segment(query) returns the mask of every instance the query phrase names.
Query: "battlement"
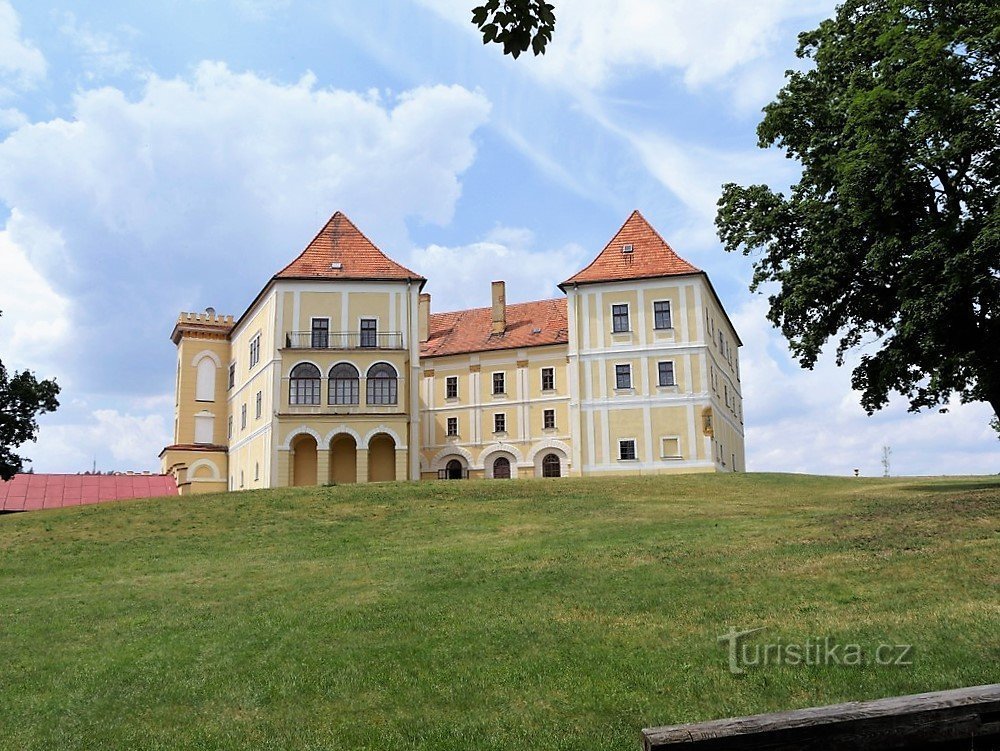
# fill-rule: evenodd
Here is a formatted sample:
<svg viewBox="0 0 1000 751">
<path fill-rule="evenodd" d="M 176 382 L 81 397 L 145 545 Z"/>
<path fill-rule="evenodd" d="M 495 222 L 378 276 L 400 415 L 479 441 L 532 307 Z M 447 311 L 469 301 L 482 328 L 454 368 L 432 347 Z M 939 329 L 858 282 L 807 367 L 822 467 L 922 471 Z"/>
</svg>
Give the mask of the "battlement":
<svg viewBox="0 0 1000 751">
<path fill-rule="evenodd" d="M 232 328 L 235 322 L 234 315 L 220 315 L 211 307 L 202 312 L 180 312 L 172 333 L 171 338 L 175 343 L 179 342 L 181 336 L 185 333 L 207 335 L 211 337 L 226 336 Z"/>
</svg>

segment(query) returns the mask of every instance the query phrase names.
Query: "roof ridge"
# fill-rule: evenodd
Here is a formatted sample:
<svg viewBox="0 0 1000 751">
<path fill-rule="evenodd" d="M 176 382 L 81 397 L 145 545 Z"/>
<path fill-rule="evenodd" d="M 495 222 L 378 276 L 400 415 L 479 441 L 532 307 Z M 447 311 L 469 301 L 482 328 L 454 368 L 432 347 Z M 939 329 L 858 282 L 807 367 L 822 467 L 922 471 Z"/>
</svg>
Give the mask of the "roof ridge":
<svg viewBox="0 0 1000 751">
<path fill-rule="evenodd" d="M 430 315 L 452 315 L 461 313 L 492 309 L 491 305 L 468 308 L 435 312 L 431 312 Z M 506 306 L 508 309 L 515 306 L 527 305 L 548 302 L 561 302 L 565 301 L 565 297 L 552 297 L 535 300 L 513 303 L 507 303 Z"/>
</svg>

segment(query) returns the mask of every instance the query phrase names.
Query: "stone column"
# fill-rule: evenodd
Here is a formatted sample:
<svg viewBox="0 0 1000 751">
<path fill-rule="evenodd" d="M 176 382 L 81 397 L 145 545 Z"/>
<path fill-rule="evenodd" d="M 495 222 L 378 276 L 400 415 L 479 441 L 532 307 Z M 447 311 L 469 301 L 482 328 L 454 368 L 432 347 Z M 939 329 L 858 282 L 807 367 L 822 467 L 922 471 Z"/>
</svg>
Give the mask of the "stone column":
<svg viewBox="0 0 1000 751">
<path fill-rule="evenodd" d="M 330 464 L 330 450 L 329 446 L 318 445 L 317 450 L 317 485 L 321 486 L 330 483 L 330 478 L 329 470 Z"/>
<path fill-rule="evenodd" d="M 398 481 L 406 481 L 410 479 L 409 472 L 409 454 L 408 450 L 397 447 L 395 451 L 395 479 Z"/>
<path fill-rule="evenodd" d="M 356 463 L 357 469 L 357 483 L 364 483 L 368 482 L 368 450 L 359 446 L 357 449 Z"/>
</svg>

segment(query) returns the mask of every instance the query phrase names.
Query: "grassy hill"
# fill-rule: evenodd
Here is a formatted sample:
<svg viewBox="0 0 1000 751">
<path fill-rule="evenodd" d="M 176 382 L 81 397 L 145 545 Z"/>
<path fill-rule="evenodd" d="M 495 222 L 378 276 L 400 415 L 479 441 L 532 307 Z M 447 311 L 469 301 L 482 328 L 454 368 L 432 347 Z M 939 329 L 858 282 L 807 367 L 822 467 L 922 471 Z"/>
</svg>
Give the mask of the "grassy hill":
<svg viewBox="0 0 1000 751">
<path fill-rule="evenodd" d="M 175 748 L 276 749 L 635 749 L 640 727 L 1000 681 L 1000 478 L 848 479 L 753 474 L 617 480 L 479 481 L 281 490 L 135 502 L 0 517 L 0 747 L 24 749 Z M 824 638 L 873 650 L 878 644 L 912 644 L 911 666 L 867 665 L 766 665 L 731 675 L 721 633 L 759 627 L 751 642 L 802 643 Z"/>
</svg>

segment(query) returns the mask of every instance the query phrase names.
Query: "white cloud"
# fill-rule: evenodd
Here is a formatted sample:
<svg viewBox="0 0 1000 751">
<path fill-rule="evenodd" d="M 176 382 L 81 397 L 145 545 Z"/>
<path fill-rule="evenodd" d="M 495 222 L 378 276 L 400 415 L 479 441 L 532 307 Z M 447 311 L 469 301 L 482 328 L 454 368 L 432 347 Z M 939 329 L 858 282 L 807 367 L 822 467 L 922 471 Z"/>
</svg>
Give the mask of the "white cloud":
<svg viewBox="0 0 1000 751">
<path fill-rule="evenodd" d="M 65 398 L 65 392 L 61 397 L 65 402 L 55 414 L 41 417 L 38 441 L 22 446 L 18 453 L 29 458 L 36 472 L 78 472 L 90 469 L 95 461 L 99 470 L 159 470 L 157 455 L 170 441 L 170 430 L 167 419 L 162 411 L 142 411 L 142 404 L 131 404 L 137 411 L 121 411 L 109 408 L 92 409 L 88 403 Z M 162 407 L 162 399 L 155 402 L 152 407 Z"/>
<path fill-rule="evenodd" d="M 6 231 L 0 233 L 0 266 L 3 270 L 4 281 L 0 288 L 0 354 L 8 367 L 20 370 L 27 369 L 35 370 L 43 378 L 54 374 L 45 370 L 50 364 L 54 355 L 68 345 L 70 336 L 69 301 L 57 293 L 29 261 L 22 248 L 13 242 Z"/>
<path fill-rule="evenodd" d="M 773 41 L 784 24 L 810 22 L 831 12 L 835 4 L 829 0 L 761 0 L 751 3 L 740 0 L 703 0 L 694 4 L 688 0 L 562 0 L 556 4 L 556 30 L 544 56 L 524 66 L 552 82 L 592 89 L 602 88 L 615 79 L 646 70 L 677 70 L 690 88 L 723 82 L 736 70 L 771 56 Z M 476 34 L 470 18 L 470 6 L 461 0 L 420 0 L 425 5 Z"/>
<path fill-rule="evenodd" d="M 432 294 L 432 308 L 433 312 L 489 306 L 492 280 L 505 280 L 507 300 L 512 303 L 556 297 L 561 294 L 556 286 L 585 263 L 585 251 L 577 245 L 551 249 L 536 249 L 534 235 L 527 229 L 498 227 L 483 240 L 459 246 L 433 245 L 414 251 L 409 265 L 429 279 L 426 291 Z"/>
<path fill-rule="evenodd" d="M 0 0 L 0 83 L 0 94 L 9 94 L 11 90 L 20 90 L 29 89 L 46 76 L 46 61 L 41 52 L 29 41 L 22 38 L 19 16 L 8 0 Z"/>
<path fill-rule="evenodd" d="M 856 468 L 865 476 L 881 475 L 881 448 L 885 445 L 892 447 L 892 473 L 902 475 L 960 474 L 993 474 L 1000 466 L 1000 442 L 988 423 L 993 411 L 986 404 L 953 404 L 945 415 L 933 410 L 917 414 L 907 412 L 907 401 L 895 396 L 887 408 L 869 417 L 860 406 L 860 395 L 851 389 L 851 371 L 861 353 L 851 352 L 845 367 L 837 368 L 832 356 L 823 356 L 812 371 L 803 371 L 793 359 L 781 335 L 765 320 L 767 302 L 758 296 L 738 310 L 732 317 L 744 343 L 740 356 L 746 429 L 748 468 L 752 471 L 788 471 L 848 475 Z"/>
<path fill-rule="evenodd" d="M 57 294 L 73 303 L 74 338 L 87 346 L 87 356 L 68 364 L 84 389 L 111 388 L 136 394 L 162 390 L 172 375 L 166 336 L 178 309 L 200 309 L 208 304 L 239 314 L 265 279 L 295 256 L 334 210 L 343 209 L 391 254 L 408 245 L 405 221 L 411 217 L 434 223 L 448 223 L 462 189 L 458 178 L 474 159 L 473 132 L 486 120 L 490 104 L 482 95 L 457 86 L 421 87 L 393 98 L 318 87 L 312 75 L 287 85 L 246 73 L 235 73 L 220 63 L 202 63 L 190 79 L 149 79 L 139 96 L 131 98 L 111 86 L 85 91 L 76 96 L 72 117 L 22 126 L 0 143 L 0 198 L 13 210 L 6 230 Z"/>
<path fill-rule="evenodd" d="M 137 65 L 130 50 L 121 43 L 118 35 L 96 30 L 87 23 L 79 23 L 72 12 L 66 12 L 59 28 L 60 33 L 80 55 L 83 74 L 87 80 L 95 80 L 105 76 L 118 76 L 137 70 Z M 130 37 L 135 37 L 138 33 L 130 27 L 122 26 L 118 31 Z"/>
</svg>

